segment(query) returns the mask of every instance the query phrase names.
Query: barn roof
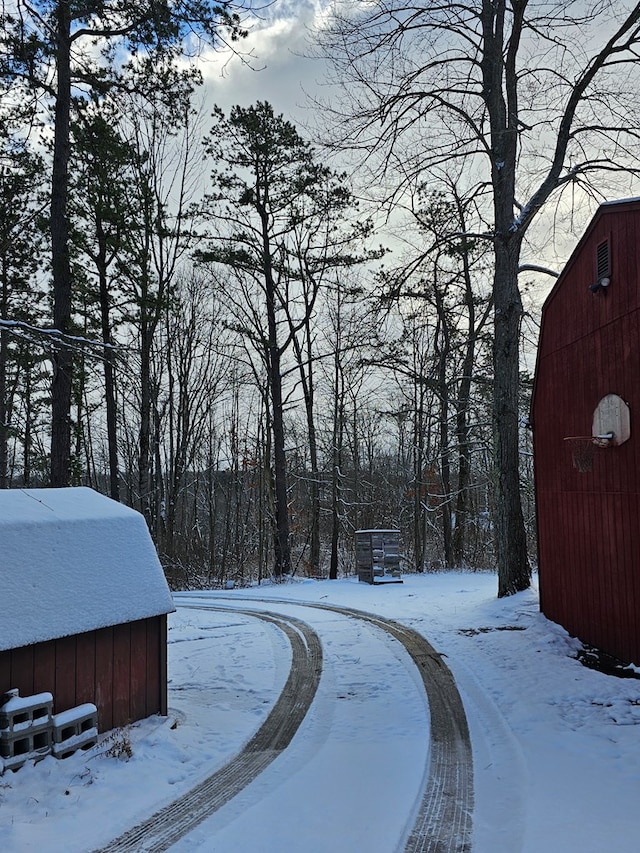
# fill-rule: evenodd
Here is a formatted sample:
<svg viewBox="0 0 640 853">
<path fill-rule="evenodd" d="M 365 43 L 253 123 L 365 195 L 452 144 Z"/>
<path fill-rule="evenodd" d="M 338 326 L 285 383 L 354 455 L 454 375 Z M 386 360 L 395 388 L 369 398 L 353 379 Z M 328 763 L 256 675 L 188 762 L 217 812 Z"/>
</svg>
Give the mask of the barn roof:
<svg viewBox="0 0 640 853">
<path fill-rule="evenodd" d="M 604 208 L 618 205 L 629 204 L 635 204 L 640 202 L 640 197 L 636 196 L 606 201 L 601 203 L 600 207 Z"/>
<path fill-rule="evenodd" d="M 565 264 L 543 304 L 543 313 L 549 303 L 553 301 L 575 262 L 579 258 L 584 246 L 588 241 L 600 221 L 603 217 L 631 211 L 637 211 L 640 207 L 640 197 L 629 197 L 602 202 L 600 204 Z"/>
<path fill-rule="evenodd" d="M 64 489 L 22 489 L 0 490 L 0 650 L 18 647 L 168 613 L 174 609 L 170 592 L 144 519 L 140 514 L 88 488 L 80 487 Z"/>
</svg>

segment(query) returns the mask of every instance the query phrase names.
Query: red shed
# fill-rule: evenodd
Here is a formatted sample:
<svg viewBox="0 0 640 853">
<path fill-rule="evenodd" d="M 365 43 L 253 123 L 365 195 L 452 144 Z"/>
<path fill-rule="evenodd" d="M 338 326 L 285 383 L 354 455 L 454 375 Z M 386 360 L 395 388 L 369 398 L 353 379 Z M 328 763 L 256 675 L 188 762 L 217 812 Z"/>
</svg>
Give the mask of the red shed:
<svg viewBox="0 0 640 853">
<path fill-rule="evenodd" d="M 640 663 L 640 418 L 640 198 L 602 204 L 544 304 L 532 406 L 541 607 L 546 616 L 564 626 L 571 634 L 625 662 Z"/>
<path fill-rule="evenodd" d="M 13 687 L 23 696 L 44 692 L 53 693 L 55 713 L 89 702 L 97 705 L 99 729 L 103 731 L 154 714 L 167 712 L 166 614 L 174 609 L 166 580 L 142 515 L 87 488 L 0 491 L 0 696 Z"/>
</svg>

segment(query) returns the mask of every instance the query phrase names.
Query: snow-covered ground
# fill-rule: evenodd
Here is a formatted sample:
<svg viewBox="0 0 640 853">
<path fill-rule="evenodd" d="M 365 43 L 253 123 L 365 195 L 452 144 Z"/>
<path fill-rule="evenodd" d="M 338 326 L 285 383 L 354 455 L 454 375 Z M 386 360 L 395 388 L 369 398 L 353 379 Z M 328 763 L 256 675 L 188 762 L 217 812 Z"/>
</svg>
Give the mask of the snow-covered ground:
<svg viewBox="0 0 640 853">
<path fill-rule="evenodd" d="M 328 603 L 369 611 L 408 624 L 430 640 L 454 672 L 467 712 L 473 745 L 475 786 L 474 853 L 633 853 L 640 848 L 640 728 L 640 680 L 613 678 L 584 668 L 574 657 L 578 644 L 540 614 L 535 589 L 498 602 L 494 575 L 480 573 L 447 573 L 405 577 L 404 584 L 370 587 L 350 578 L 334 582 L 301 581 L 246 590 L 176 595 L 178 611 L 169 617 L 170 718 L 153 718 L 102 738 L 97 747 L 62 761 L 51 758 L 0 777 L 0 845 L 6 851 L 91 851 L 185 792 L 230 760 L 263 722 L 286 680 L 292 652 L 279 628 L 231 608 L 270 610 L 300 618 L 312 625 L 323 641 L 324 671 L 314 703 L 292 743 L 253 783 L 176 845 L 173 850 L 225 853 L 351 853 L 355 850 L 388 853 L 401 849 L 418 805 L 428 763 L 429 713 L 421 681 L 400 643 L 366 622 L 303 606 L 303 602 Z M 189 605 L 222 607 L 230 610 L 192 609 Z"/>
</svg>

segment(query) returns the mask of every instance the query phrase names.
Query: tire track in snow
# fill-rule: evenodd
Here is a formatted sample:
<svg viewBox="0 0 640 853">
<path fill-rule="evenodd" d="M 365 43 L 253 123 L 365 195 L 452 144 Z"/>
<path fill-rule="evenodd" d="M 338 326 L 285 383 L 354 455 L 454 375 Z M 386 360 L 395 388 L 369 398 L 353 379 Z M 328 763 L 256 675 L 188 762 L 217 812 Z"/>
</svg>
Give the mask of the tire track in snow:
<svg viewBox="0 0 640 853">
<path fill-rule="evenodd" d="M 418 669 L 426 691 L 431 715 L 429 773 L 426 786 L 419 804 L 413 826 L 409 829 L 404 853 L 470 853 L 471 848 L 474 795 L 473 786 L 473 758 L 469 730 L 463 704 L 453 675 L 433 646 L 418 632 L 395 621 L 360 610 L 333 605 L 272 598 L 246 598 L 243 600 L 257 603 L 307 607 L 328 611 L 363 620 L 387 632 L 402 644 Z M 240 600 L 238 596 L 216 596 L 234 601 Z"/>
<path fill-rule="evenodd" d="M 265 721 L 238 756 L 185 794 L 111 842 L 95 853 L 116 853 L 152 851 L 159 853 L 166 850 L 230 800 L 258 776 L 289 744 L 311 705 L 319 683 L 322 669 L 322 649 L 318 636 L 310 626 L 296 618 L 249 610 L 238 610 L 237 612 L 273 623 L 285 633 L 292 647 L 292 661 L 289 676 L 277 701 Z M 228 609 L 208 606 L 194 609 Z"/>
<path fill-rule="evenodd" d="M 469 853 L 471 846 L 473 803 L 473 757 L 468 725 L 462 701 L 452 674 L 434 647 L 418 632 L 397 622 L 362 611 L 334 606 L 304 603 L 305 605 L 332 611 L 364 620 L 381 628 L 401 642 L 418 669 L 427 694 L 431 716 L 430 737 L 430 764 L 428 781 L 415 820 L 405 845 L 405 853 Z"/>
<path fill-rule="evenodd" d="M 473 809 L 473 759 L 468 726 L 461 698 L 451 672 L 435 649 L 421 634 L 395 621 L 350 608 L 284 599 L 250 599 L 244 600 L 259 604 L 273 604 L 320 609 L 363 620 L 388 633 L 402 644 L 418 669 L 427 694 L 431 716 L 429 774 L 413 825 L 407 832 L 404 853 L 470 853 Z M 262 772 L 288 745 L 307 712 L 316 693 L 322 668 L 322 651 L 318 635 L 305 623 L 293 618 L 251 609 L 237 609 L 233 611 L 274 622 L 288 635 L 293 651 L 291 671 L 284 689 L 266 721 L 237 757 L 187 794 L 173 802 L 96 853 L 123 853 L 127 851 L 164 851 L 230 800 Z M 231 609 L 204 605 L 182 605 L 200 609 Z M 237 596 L 219 596 L 237 601 Z"/>
</svg>

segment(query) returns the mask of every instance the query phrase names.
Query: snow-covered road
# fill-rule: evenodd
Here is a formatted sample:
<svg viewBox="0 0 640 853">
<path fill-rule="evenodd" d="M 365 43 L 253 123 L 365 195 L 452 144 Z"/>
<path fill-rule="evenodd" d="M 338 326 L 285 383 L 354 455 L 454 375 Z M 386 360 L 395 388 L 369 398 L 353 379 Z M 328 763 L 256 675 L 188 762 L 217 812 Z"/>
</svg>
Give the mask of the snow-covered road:
<svg viewBox="0 0 640 853">
<path fill-rule="evenodd" d="M 389 848 L 438 853 L 469 850 L 473 794 L 471 749 L 465 715 L 453 678 L 439 655 L 423 637 L 398 623 L 357 611 L 319 603 L 300 605 L 271 599 L 268 606 L 303 613 L 305 620 L 313 622 L 327 650 L 320 695 L 331 710 L 332 725 L 324 737 L 312 728 L 298 734 L 290 750 L 298 750 L 306 737 L 314 745 L 314 756 L 305 761 L 302 781 L 312 801 L 322 802 L 329 814 L 340 814 L 346 806 L 367 815 L 370 806 L 390 784 L 395 792 L 405 764 L 403 749 L 415 738 L 425 754 L 425 782 L 412 793 L 403 793 L 406 801 L 395 810 L 401 817 L 414 800 L 413 816 L 394 840 L 398 827 L 385 815 L 383 828 L 390 829 Z M 301 830 L 306 850 L 325 850 L 330 843 L 332 850 L 352 850 L 354 842 L 368 850 L 387 836 L 375 819 L 368 818 L 357 829 L 357 837 L 345 832 L 343 822 L 325 824 L 315 840 L 308 833 L 307 825 Z M 390 710 L 387 694 L 391 692 L 391 707 L 404 695 L 397 674 L 404 669 L 418 678 L 429 697 L 431 726 L 426 713 L 407 720 Z M 288 830 L 284 849 L 296 849 L 301 839 L 299 829 Z M 325 789 L 326 767 L 331 767 L 341 783 Z M 256 825 L 251 816 L 256 803 L 243 807 L 242 824 Z M 189 607 L 189 602 L 199 601 L 199 607 L 206 606 L 201 596 L 180 598 L 180 606 Z M 343 648 L 358 649 L 358 658 L 345 661 Z M 226 606 L 237 609 L 240 596 L 232 596 Z M 381 654 L 376 647 L 383 642 L 392 656 Z M 367 630 L 350 635 L 362 622 Z M 324 609 L 334 619 L 317 618 Z M 393 716 L 399 716 L 400 729 L 390 721 Z M 345 683 L 344 690 L 339 687 L 336 673 Z M 385 679 L 385 691 L 379 690 L 380 678 Z M 268 602 L 251 600 L 256 608 Z M 334 676 L 327 678 L 326 671 L 331 665 Z M 378 687 L 373 694 L 368 687 L 372 682 Z M 364 710 L 368 718 L 364 723 L 359 719 Z M 270 823 L 273 819 L 273 806 L 268 813 Z M 381 755 L 380 740 L 387 745 Z M 293 671 L 299 665 L 294 654 Z M 275 823 L 288 825 L 284 817 Z M 378 737 L 371 738 L 371 725 Z M 332 709 L 338 699 L 338 714 Z M 247 795 L 258 792 L 254 785 Z"/>
<path fill-rule="evenodd" d="M 334 613 L 310 610 L 301 606 L 279 605 L 284 610 L 310 623 L 322 639 L 324 661 L 323 674 L 315 701 L 289 749 L 250 786 L 176 846 L 175 850 L 211 849 L 233 851 L 264 849 L 277 850 L 332 851 L 350 853 L 355 850 L 396 850 L 403 841 L 419 803 L 428 766 L 429 718 L 424 688 L 414 666 L 402 645 L 374 626 Z M 256 608 L 265 608 L 264 603 L 256 603 Z"/>
<path fill-rule="evenodd" d="M 535 589 L 499 602 L 495 597 L 495 576 L 470 572 L 407 577 L 403 585 L 373 589 L 350 578 L 331 583 L 308 581 L 229 593 L 205 593 L 209 603 L 227 607 L 230 594 L 240 598 L 235 607 L 276 610 L 309 621 L 323 642 L 324 671 L 310 709 L 289 747 L 247 787 L 171 849 L 223 853 L 271 853 L 367 849 L 368 853 L 392 853 L 402 847 L 417 812 L 428 766 L 429 712 L 420 675 L 399 643 L 370 624 L 293 603 L 329 603 L 376 613 L 414 628 L 430 641 L 455 675 L 469 721 L 475 766 L 472 853 L 635 853 L 639 831 L 640 759 L 637 740 L 640 717 L 640 682 L 609 677 L 583 668 L 574 658 L 578 643 L 539 614 Z M 61 762 L 51 758 L 0 778 L 0 842 L 13 853 L 47 849 L 48 853 L 83 853 L 101 847 L 187 792 L 229 762 L 262 726 L 288 679 L 292 657 L 291 646 L 281 629 L 246 613 L 178 609 L 169 622 L 170 718 L 153 718 L 102 738 L 97 747 Z M 248 604 L 250 596 L 290 601 Z"/>
<path fill-rule="evenodd" d="M 288 747 L 307 713 L 316 694 L 322 671 L 322 647 L 318 635 L 306 624 L 291 617 L 282 617 L 275 614 L 255 613 L 255 618 L 276 626 L 286 635 L 291 646 L 292 656 L 290 671 L 282 692 L 265 721 L 240 752 L 227 764 L 200 782 L 188 792 L 127 831 L 103 848 L 99 853 L 142 853 L 147 850 L 156 853 L 166 850 L 230 801 L 249 785 Z M 198 605 L 196 609 L 213 609 L 216 606 Z"/>
</svg>

